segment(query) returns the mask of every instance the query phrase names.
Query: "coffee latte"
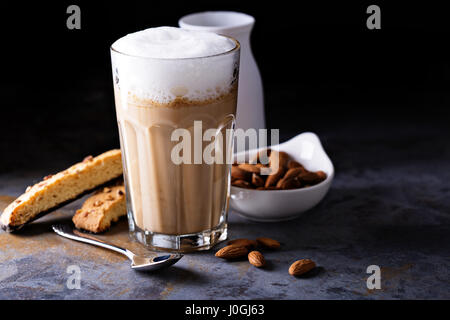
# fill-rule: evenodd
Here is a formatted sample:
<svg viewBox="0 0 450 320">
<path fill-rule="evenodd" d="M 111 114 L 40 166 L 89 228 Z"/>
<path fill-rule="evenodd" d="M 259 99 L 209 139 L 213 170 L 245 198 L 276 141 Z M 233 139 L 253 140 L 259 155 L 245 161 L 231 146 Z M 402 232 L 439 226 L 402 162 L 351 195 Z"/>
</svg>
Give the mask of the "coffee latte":
<svg viewBox="0 0 450 320">
<path fill-rule="evenodd" d="M 178 142 L 171 139 L 174 129 L 187 129 L 194 136 L 194 121 L 201 121 L 203 132 L 209 129 L 216 129 L 216 139 L 220 134 L 226 142 L 225 131 L 234 127 L 237 101 L 237 79 L 239 44 L 232 39 L 210 33 L 194 32 L 173 28 L 164 27 L 145 30 L 119 39 L 112 47 L 112 56 L 116 109 L 123 154 L 130 227 L 140 241 L 153 246 L 175 249 L 184 249 L 179 240 L 197 233 L 199 238 L 195 246 L 207 248 L 226 233 L 226 216 L 228 208 L 229 178 L 229 165 L 225 163 L 175 164 L 171 158 L 171 151 Z M 166 235 L 164 244 L 160 242 L 161 235 Z M 209 144 L 203 141 L 202 150 Z M 192 143 L 191 154 L 195 151 Z"/>
</svg>

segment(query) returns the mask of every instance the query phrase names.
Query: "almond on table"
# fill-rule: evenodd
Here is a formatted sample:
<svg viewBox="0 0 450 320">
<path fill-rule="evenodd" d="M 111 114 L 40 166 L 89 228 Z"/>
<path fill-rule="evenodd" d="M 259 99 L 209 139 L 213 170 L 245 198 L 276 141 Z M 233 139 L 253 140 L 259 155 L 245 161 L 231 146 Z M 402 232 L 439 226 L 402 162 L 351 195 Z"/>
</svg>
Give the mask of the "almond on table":
<svg viewBox="0 0 450 320">
<path fill-rule="evenodd" d="M 226 259 L 234 259 L 242 257 L 248 254 L 248 250 L 247 248 L 242 246 L 229 245 L 225 247 L 216 252 L 215 256 L 219 258 Z"/>
<path fill-rule="evenodd" d="M 276 249 L 280 247 L 281 245 L 278 241 L 270 238 L 264 237 L 260 237 L 256 239 L 256 240 L 258 244 L 264 247 L 272 249 Z"/>
<path fill-rule="evenodd" d="M 243 238 L 240 238 L 238 239 L 231 240 L 226 244 L 230 245 L 241 246 L 245 247 L 249 249 L 251 248 L 255 248 L 257 245 L 257 241 Z"/>
<path fill-rule="evenodd" d="M 296 261 L 290 266 L 289 270 L 289 274 L 293 275 L 294 276 L 298 276 L 302 275 L 315 268 L 317 266 L 316 265 L 312 260 L 308 259 L 302 259 Z"/>
<path fill-rule="evenodd" d="M 251 264 L 259 268 L 265 266 L 266 262 L 264 256 L 258 251 L 251 251 L 248 255 L 248 259 Z"/>
</svg>

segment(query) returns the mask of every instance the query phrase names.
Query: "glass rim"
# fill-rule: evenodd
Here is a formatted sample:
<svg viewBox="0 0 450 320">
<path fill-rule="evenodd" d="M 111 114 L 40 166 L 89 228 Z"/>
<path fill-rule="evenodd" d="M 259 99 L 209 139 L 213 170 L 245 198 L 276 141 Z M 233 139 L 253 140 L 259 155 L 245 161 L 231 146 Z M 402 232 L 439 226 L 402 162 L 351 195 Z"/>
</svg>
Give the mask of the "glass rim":
<svg viewBox="0 0 450 320">
<path fill-rule="evenodd" d="M 120 51 L 114 48 L 112 44 L 110 47 L 110 51 L 121 55 L 126 56 L 133 58 L 145 59 L 159 61 L 157 60 L 164 61 L 173 61 L 188 60 L 192 60 L 210 58 L 227 55 L 239 50 L 240 48 L 240 44 L 238 40 L 233 37 L 227 35 L 221 34 L 217 34 L 219 35 L 229 39 L 233 41 L 235 45 L 235 47 L 229 50 L 224 52 L 211 55 L 195 57 L 179 58 L 162 58 L 148 57 L 129 54 Z"/>
</svg>

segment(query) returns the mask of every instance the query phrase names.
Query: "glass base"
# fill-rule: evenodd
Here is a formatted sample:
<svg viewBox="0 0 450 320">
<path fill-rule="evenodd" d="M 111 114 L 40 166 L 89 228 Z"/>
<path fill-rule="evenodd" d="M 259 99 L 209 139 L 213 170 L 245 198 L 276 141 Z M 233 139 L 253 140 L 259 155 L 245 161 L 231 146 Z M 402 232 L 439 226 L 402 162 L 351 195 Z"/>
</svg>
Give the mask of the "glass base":
<svg viewBox="0 0 450 320">
<path fill-rule="evenodd" d="M 130 237 L 149 248 L 149 249 L 168 252 L 190 252 L 194 251 L 207 250 L 219 243 L 227 239 L 227 223 L 223 222 L 216 228 L 192 234 L 178 235 L 169 235 L 142 230 L 133 223 L 130 223 Z"/>
</svg>

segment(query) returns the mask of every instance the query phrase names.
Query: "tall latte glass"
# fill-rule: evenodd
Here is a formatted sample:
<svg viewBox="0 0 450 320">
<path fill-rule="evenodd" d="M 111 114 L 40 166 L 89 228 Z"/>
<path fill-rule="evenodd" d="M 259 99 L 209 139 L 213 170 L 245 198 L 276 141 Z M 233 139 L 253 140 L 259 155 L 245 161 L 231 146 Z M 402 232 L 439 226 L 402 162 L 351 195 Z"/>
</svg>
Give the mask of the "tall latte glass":
<svg viewBox="0 0 450 320">
<path fill-rule="evenodd" d="M 192 32 L 170 27 L 149 29 L 128 35 L 115 42 L 111 48 L 115 100 L 122 154 L 130 234 L 138 241 L 154 249 L 181 251 L 187 251 L 208 249 L 218 242 L 227 239 L 227 217 L 230 175 L 230 163 L 232 148 L 232 131 L 234 127 L 237 101 L 237 86 L 240 46 L 236 40 L 211 33 Z"/>
</svg>

